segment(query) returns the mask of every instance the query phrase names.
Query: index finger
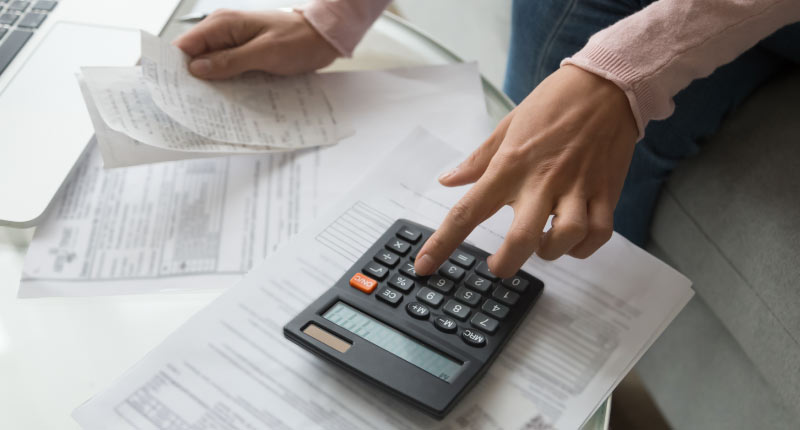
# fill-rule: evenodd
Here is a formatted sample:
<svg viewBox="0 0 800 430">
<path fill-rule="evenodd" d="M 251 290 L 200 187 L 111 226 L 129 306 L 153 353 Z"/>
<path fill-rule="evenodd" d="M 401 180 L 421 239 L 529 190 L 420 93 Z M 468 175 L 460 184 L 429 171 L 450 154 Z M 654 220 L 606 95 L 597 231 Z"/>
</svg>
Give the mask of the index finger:
<svg viewBox="0 0 800 430">
<path fill-rule="evenodd" d="M 236 42 L 233 38 L 230 29 L 233 22 L 238 16 L 239 12 L 227 10 L 217 10 L 174 41 L 175 45 L 191 57 L 195 57 L 210 52 L 235 46 Z"/>
<path fill-rule="evenodd" d="M 504 203 L 504 196 L 498 192 L 496 182 L 484 176 L 451 208 L 441 225 L 425 243 L 415 259 L 415 271 L 420 275 L 429 275 L 438 268 L 466 238 L 476 226 L 499 210 Z"/>
</svg>

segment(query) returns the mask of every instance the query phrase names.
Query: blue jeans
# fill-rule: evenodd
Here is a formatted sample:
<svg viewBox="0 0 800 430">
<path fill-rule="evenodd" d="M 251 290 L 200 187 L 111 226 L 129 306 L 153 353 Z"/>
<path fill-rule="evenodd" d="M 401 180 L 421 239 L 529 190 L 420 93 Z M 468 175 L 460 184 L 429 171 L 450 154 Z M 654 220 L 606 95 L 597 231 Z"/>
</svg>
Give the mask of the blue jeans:
<svg viewBox="0 0 800 430">
<path fill-rule="evenodd" d="M 662 186 L 679 161 L 696 153 L 702 140 L 715 132 L 724 117 L 758 87 L 794 63 L 800 63 L 800 24 L 793 24 L 778 31 L 730 63 L 719 68 L 709 77 L 695 81 L 675 97 L 675 113 L 666 120 L 650 122 L 645 132 L 645 138 L 637 144 L 614 217 L 615 230 L 640 246 L 644 246 L 649 236 L 651 218 Z M 514 0 L 512 14 L 512 36 L 504 90 L 515 103 L 519 103 L 547 76 L 558 68 L 561 60 L 573 54 L 583 47 L 591 35 L 625 17 L 638 11 L 655 0 Z"/>
</svg>

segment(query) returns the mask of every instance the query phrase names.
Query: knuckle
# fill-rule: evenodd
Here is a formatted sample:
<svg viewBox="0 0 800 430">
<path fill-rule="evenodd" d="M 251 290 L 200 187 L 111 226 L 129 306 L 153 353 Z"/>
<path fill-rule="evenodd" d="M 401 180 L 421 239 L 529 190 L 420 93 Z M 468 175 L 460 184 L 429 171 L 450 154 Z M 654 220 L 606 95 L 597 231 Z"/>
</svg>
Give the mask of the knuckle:
<svg viewBox="0 0 800 430">
<path fill-rule="evenodd" d="M 448 217 L 451 224 L 458 229 L 463 229 L 470 228 L 472 225 L 474 215 L 473 214 L 474 211 L 466 204 L 462 203 L 458 203 L 451 208 Z"/>
<path fill-rule="evenodd" d="M 568 218 L 561 221 L 558 225 L 558 229 L 562 230 L 566 234 L 571 237 L 585 237 L 588 232 L 588 226 L 583 222 L 579 220 L 571 218 Z"/>
<path fill-rule="evenodd" d="M 511 244 L 516 245 L 531 245 L 538 244 L 541 237 L 541 233 L 537 233 L 529 228 L 521 227 L 514 227 L 508 233 L 506 238 Z"/>
<path fill-rule="evenodd" d="M 613 225 L 610 223 L 603 222 L 601 223 L 593 223 L 589 228 L 589 233 L 595 240 L 601 244 L 605 243 L 612 237 L 613 233 Z"/>
<path fill-rule="evenodd" d="M 214 11 L 210 16 L 217 18 L 228 19 L 234 19 L 240 16 L 240 11 L 225 8 L 221 8 Z"/>
</svg>

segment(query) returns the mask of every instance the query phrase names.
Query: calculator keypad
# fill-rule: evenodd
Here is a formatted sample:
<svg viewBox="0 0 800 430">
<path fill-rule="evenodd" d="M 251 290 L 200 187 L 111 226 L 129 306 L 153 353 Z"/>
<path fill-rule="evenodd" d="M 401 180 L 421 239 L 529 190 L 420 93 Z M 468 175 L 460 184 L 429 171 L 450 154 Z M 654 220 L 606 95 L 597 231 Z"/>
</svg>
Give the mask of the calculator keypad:
<svg viewBox="0 0 800 430">
<path fill-rule="evenodd" d="M 377 300 L 396 308 L 408 294 L 412 300 L 405 305 L 405 311 L 409 317 L 419 320 L 432 320 L 428 322 L 441 332 L 449 334 L 458 334 L 467 345 L 481 348 L 487 344 L 488 336 L 494 334 L 529 287 L 530 281 L 520 275 L 501 280 L 490 271 L 486 262 L 467 252 L 458 249 L 439 268 L 434 275 L 422 277 L 418 276 L 414 268 L 414 259 L 424 243 L 425 234 L 418 229 L 408 226 L 400 226 L 395 233 L 362 269 L 363 273 L 356 274 L 350 281 L 350 285 L 368 294 L 375 292 Z M 533 278 L 533 282 L 541 284 L 540 280 Z"/>
</svg>

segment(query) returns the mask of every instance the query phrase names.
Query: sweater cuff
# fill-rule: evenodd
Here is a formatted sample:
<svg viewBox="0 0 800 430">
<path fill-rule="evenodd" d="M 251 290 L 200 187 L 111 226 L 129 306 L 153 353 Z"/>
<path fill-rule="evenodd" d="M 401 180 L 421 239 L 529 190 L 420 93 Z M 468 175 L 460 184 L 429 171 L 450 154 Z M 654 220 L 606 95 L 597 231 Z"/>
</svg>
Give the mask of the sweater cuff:
<svg viewBox="0 0 800 430">
<path fill-rule="evenodd" d="M 644 132 L 649 120 L 654 119 L 659 111 L 665 109 L 672 110 L 672 100 L 668 99 L 669 106 L 660 106 L 652 88 L 637 70 L 613 52 L 600 45 L 591 42 L 571 57 L 562 60 L 561 65 L 573 65 L 604 78 L 614 83 L 624 91 L 628 99 L 639 133 L 637 141 L 644 137 Z"/>
<path fill-rule="evenodd" d="M 344 57 L 351 57 L 355 48 L 378 15 L 382 9 L 377 8 L 380 4 L 372 5 L 363 10 L 346 2 L 332 2 L 321 0 L 316 0 L 306 5 L 293 9 L 297 12 L 301 13 L 313 28 Z"/>
</svg>

